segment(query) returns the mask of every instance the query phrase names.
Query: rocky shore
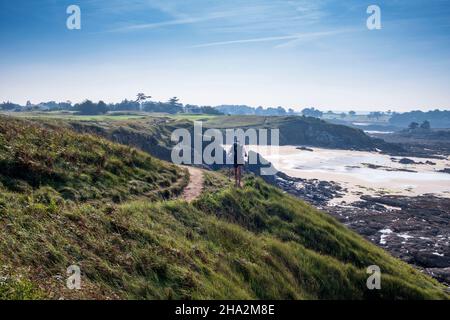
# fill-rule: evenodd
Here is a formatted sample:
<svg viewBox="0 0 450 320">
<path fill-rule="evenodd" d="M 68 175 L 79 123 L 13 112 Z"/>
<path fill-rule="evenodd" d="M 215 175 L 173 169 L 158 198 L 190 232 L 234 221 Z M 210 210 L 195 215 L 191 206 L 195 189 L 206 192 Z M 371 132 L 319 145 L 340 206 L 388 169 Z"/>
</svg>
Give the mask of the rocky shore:
<svg viewBox="0 0 450 320">
<path fill-rule="evenodd" d="M 337 183 L 324 181 L 294 178 L 279 172 L 272 183 L 289 193 L 294 195 L 329 213 L 350 228 L 395 256 L 417 267 L 450 287 L 450 199 L 427 195 L 412 197 L 392 195 L 378 196 L 361 196 L 361 200 L 353 203 L 330 206 L 328 201 L 340 197 L 347 191 Z"/>
<path fill-rule="evenodd" d="M 291 177 L 281 172 L 278 172 L 274 179 L 273 183 L 281 189 L 310 203 L 318 207 L 323 207 L 332 199 L 342 196 L 346 190 L 337 183 L 333 182 L 323 181 L 315 179 L 306 179 Z"/>
<path fill-rule="evenodd" d="M 324 209 L 347 226 L 401 259 L 420 268 L 442 282 L 450 286 L 450 199 L 437 197 L 432 195 L 425 195 L 417 197 L 395 196 L 390 195 L 379 197 L 361 196 L 362 200 L 347 206 L 341 206 L 325 207 Z"/>
</svg>

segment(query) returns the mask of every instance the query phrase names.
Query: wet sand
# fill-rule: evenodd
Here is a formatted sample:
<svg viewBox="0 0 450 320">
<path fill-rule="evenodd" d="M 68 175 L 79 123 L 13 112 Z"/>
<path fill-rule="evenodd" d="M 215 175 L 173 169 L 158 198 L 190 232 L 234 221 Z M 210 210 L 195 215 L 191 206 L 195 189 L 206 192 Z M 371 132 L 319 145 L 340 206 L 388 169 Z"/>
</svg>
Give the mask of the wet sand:
<svg viewBox="0 0 450 320">
<path fill-rule="evenodd" d="M 295 146 L 282 146 L 273 148 L 250 146 L 249 149 L 259 152 L 262 156 L 273 163 L 277 169 L 291 176 L 306 179 L 314 179 L 337 182 L 347 189 L 346 195 L 342 198 L 335 199 L 329 204 L 340 204 L 344 201 L 350 203 L 359 200 L 360 195 L 374 195 L 393 194 L 411 196 L 416 196 L 426 194 L 434 194 L 438 196 L 450 198 L 450 174 L 437 172 L 445 168 L 450 168 L 450 159 L 441 160 L 407 157 L 417 162 L 431 161 L 436 164 L 402 164 L 392 161 L 391 156 L 374 152 L 311 148 L 314 151 L 300 150 Z M 367 167 L 369 164 L 383 167 L 374 169 Z M 390 170 L 409 170 L 417 172 L 394 171 Z M 394 157 L 398 161 L 402 157 Z"/>
</svg>

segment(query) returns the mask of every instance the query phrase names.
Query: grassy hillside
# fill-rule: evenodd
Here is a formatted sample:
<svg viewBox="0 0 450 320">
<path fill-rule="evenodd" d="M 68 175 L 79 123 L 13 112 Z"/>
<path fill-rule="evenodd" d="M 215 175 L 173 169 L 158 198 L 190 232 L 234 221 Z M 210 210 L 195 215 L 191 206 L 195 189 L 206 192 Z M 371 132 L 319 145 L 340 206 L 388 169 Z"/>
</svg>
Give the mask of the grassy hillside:
<svg viewBox="0 0 450 320">
<path fill-rule="evenodd" d="M 0 181 L 3 187 L 9 191 L 26 193 L 37 192 L 42 188 L 47 192 L 58 192 L 62 197 L 76 201 L 85 201 L 93 199 L 112 200 L 116 202 L 137 195 L 153 196 L 157 198 L 168 197 L 182 190 L 184 173 L 176 166 L 163 162 L 133 148 L 115 144 L 91 135 L 81 135 L 67 129 L 46 124 L 45 126 L 35 122 L 8 118 L 0 118 Z"/>
<path fill-rule="evenodd" d="M 122 202 L 142 199 L 153 201 L 167 199 L 177 196 L 188 182 L 188 174 L 178 167 L 154 158 L 140 151 L 126 146 L 118 145 L 91 135 L 80 135 L 71 130 L 50 124 L 4 117 L 0 117 L 0 227 L 2 231 L 0 235 L 0 297 L 22 298 L 42 296 L 24 275 L 34 277 L 38 275 L 56 276 L 65 273 L 63 269 L 55 269 L 55 274 L 45 268 L 49 260 L 55 262 L 68 257 L 59 251 L 67 246 L 75 252 L 83 248 L 71 248 L 70 239 L 64 238 L 65 232 L 78 227 L 73 225 L 79 212 L 100 210 L 100 214 L 111 214 L 114 210 L 114 206 Z M 95 239 L 96 233 L 89 235 L 83 235 Z"/>
<path fill-rule="evenodd" d="M 342 125 L 333 124 L 316 118 L 296 116 L 279 116 L 275 117 L 255 116 L 223 116 L 209 119 L 205 123 L 205 127 L 212 128 L 241 128 L 245 129 L 252 128 L 278 128 L 280 131 L 280 145 L 307 145 L 320 147 L 344 149 L 373 150 L 377 148 L 388 151 L 393 148 L 398 148 L 394 145 L 390 145 L 385 143 L 381 140 L 370 138 L 361 130 Z"/>
<path fill-rule="evenodd" d="M 241 191 L 230 187 L 227 179 L 219 173 L 207 173 L 205 179 L 207 192 L 190 204 L 173 198 L 185 184 L 185 173 L 172 165 L 155 159 L 131 148 L 114 144 L 94 136 L 77 134 L 67 129 L 54 128 L 27 121 L 0 118 L 0 157 L 2 161 L 0 195 L 0 298 L 79 298 L 96 299 L 135 298 L 140 299 L 223 298 L 246 299 L 357 299 L 370 298 L 401 299 L 446 298 L 443 286 L 356 235 L 327 215 L 257 179 L 249 179 Z M 66 268 L 73 264 L 80 265 L 82 273 L 82 289 L 73 291 L 65 289 Z M 366 290 L 366 267 L 373 264 L 380 266 L 382 273 L 382 291 Z"/>
</svg>

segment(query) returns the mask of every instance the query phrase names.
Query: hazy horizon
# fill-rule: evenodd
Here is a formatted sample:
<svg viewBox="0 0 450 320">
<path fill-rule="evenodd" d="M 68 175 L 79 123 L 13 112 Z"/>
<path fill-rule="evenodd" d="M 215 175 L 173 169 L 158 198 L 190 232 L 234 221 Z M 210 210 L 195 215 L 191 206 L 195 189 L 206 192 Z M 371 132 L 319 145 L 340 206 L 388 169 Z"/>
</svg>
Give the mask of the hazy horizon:
<svg viewBox="0 0 450 320">
<path fill-rule="evenodd" d="M 37 3 L 24 0 L 0 2 L 0 32 L 2 47 L 0 54 L 0 100 L 25 104 L 28 99 L 34 103 L 53 100 L 78 102 L 87 99 L 95 101 L 118 102 L 125 98 L 132 99 L 138 91 L 154 96 L 154 100 L 164 101 L 173 96 L 179 97 L 182 103 L 213 106 L 226 104 L 272 107 L 281 106 L 298 111 L 308 106 L 325 111 L 397 111 L 449 109 L 450 105 L 450 55 L 449 22 L 450 6 L 441 0 L 423 1 L 342 1 L 322 0 L 317 1 L 233 0 L 228 1 L 184 0 L 129 0 L 62 1 L 44 0 Z M 367 7 L 373 3 L 381 8 L 382 30 L 367 30 Z M 81 30 L 66 29 L 67 7 L 75 3 L 81 7 Z"/>
<path fill-rule="evenodd" d="M 275 105 L 271 106 L 265 105 L 257 105 L 259 106 L 240 104 L 242 103 L 234 104 L 204 105 L 192 103 L 187 101 L 179 101 L 184 105 L 188 105 L 209 106 L 213 107 L 228 106 L 244 106 L 254 108 L 263 107 L 264 109 L 271 108 L 283 107 L 287 111 L 291 108 L 296 112 L 299 112 L 306 108 L 314 108 L 319 110 L 325 113 L 331 111 L 334 113 L 338 113 L 354 111 L 359 115 L 369 114 L 371 112 L 388 112 L 388 111 L 400 113 L 414 111 L 424 111 L 422 112 L 434 111 L 438 109 L 441 111 L 450 111 L 450 108 L 438 108 L 428 109 L 429 108 L 414 109 L 402 111 L 396 110 L 391 108 L 379 109 L 374 108 L 365 110 L 361 110 L 356 108 L 345 108 L 339 109 L 323 107 L 325 108 L 319 108 L 312 106 L 304 106 L 290 107 L 281 105 Z M 118 103 L 126 99 L 133 101 L 135 97 L 128 97 L 123 99 L 115 101 L 107 101 L 106 99 L 102 99 L 96 100 L 86 99 L 75 101 L 68 99 L 64 99 L 60 100 L 50 99 L 43 101 L 33 101 L 25 99 L 23 104 L 16 101 L 7 100 L 5 101 L 0 101 L 0 103 L 5 102 L 17 103 L 21 105 L 25 105 L 27 101 L 30 101 L 34 106 L 40 103 L 44 103 L 52 101 L 59 103 L 70 101 L 73 105 L 82 102 L 86 100 L 90 100 L 97 104 L 100 100 L 108 104 L 113 104 Z M 167 99 L 161 99 L 157 100 L 152 98 L 147 101 L 162 102 L 166 102 L 169 100 L 169 96 Z"/>
</svg>

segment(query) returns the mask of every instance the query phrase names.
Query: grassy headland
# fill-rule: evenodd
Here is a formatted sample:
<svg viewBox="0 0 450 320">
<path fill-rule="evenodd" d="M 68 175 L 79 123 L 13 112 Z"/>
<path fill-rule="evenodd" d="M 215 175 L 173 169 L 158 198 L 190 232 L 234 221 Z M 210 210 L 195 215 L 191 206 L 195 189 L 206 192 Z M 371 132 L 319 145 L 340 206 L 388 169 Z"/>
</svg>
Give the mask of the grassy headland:
<svg viewBox="0 0 450 320">
<path fill-rule="evenodd" d="M 205 179 L 207 192 L 190 204 L 174 198 L 186 183 L 186 173 L 171 164 L 158 160 L 132 148 L 112 143 L 92 135 L 76 133 L 68 129 L 29 121 L 1 117 L 0 122 L 0 157 L 2 164 L 0 174 L 0 277 L 0 298 L 34 299 L 39 298 L 61 298 L 111 299 L 120 298 L 147 299 L 224 299 L 360 299 L 369 298 L 404 299 L 447 298 L 443 286 L 363 239 L 327 215 L 255 178 L 249 179 L 241 191 L 229 186 L 226 178 L 219 173 L 207 173 Z M 73 264 L 80 265 L 82 272 L 82 289 L 73 291 L 65 288 L 66 268 Z M 369 291 L 366 286 L 366 268 L 374 263 L 382 269 L 382 290 Z"/>
</svg>

